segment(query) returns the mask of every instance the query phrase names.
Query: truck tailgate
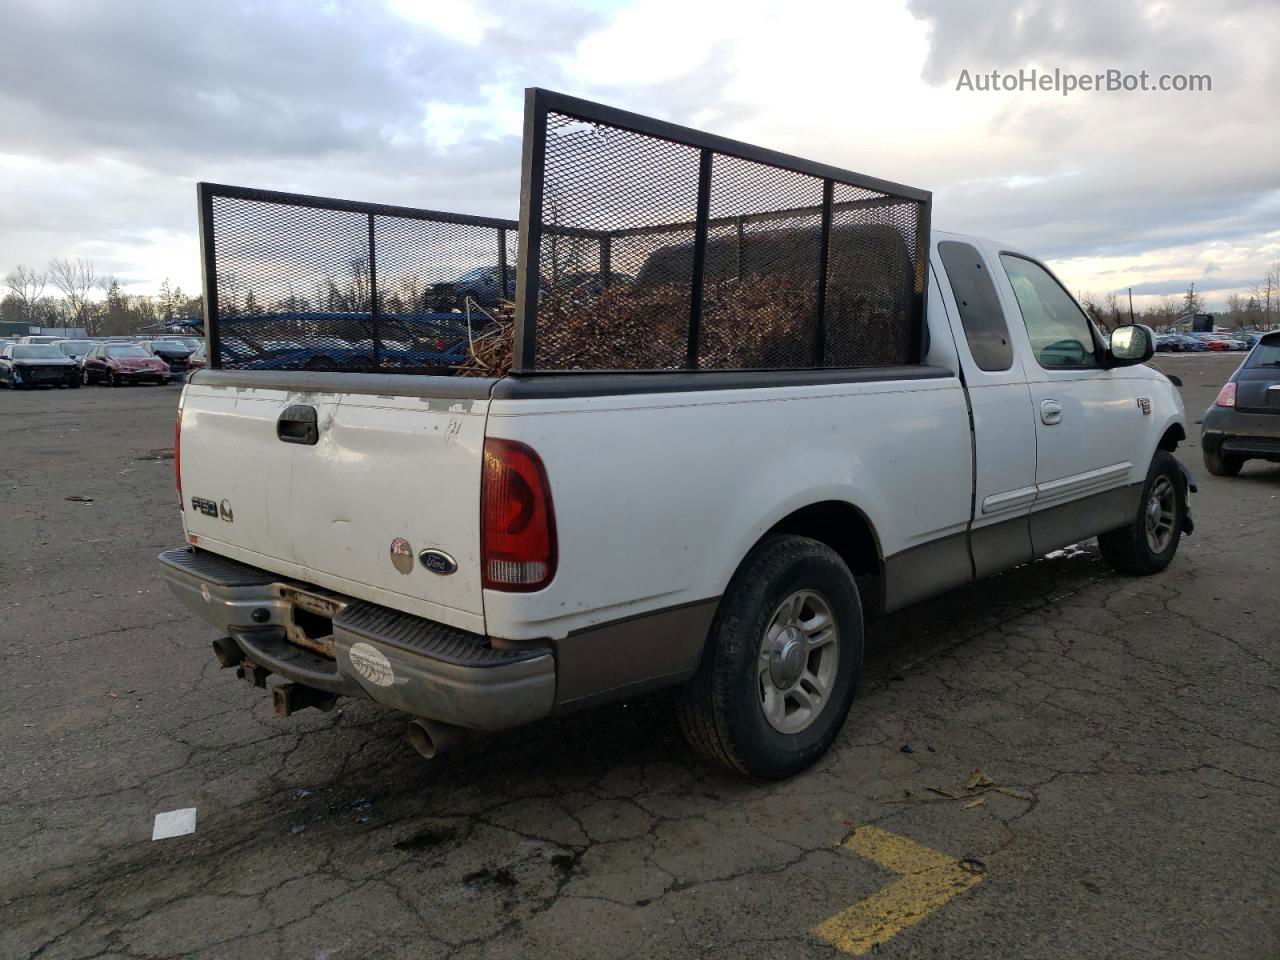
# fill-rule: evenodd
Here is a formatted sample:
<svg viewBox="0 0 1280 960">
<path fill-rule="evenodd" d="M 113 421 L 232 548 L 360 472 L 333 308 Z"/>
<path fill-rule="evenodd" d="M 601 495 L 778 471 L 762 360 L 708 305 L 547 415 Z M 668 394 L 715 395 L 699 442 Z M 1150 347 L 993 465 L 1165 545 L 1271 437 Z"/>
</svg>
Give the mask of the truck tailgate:
<svg viewBox="0 0 1280 960">
<path fill-rule="evenodd" d="M 484 632 L 479 553 L 479 495 L 487 399 L 388 394 L 292 390 L 278 385 L 247 386 L 252 377 L 223 385 L 207 373 L 186 386 L 181 411 L 181 471 L 187 536 L 201 548 L 316 585 L 472 631 Z M 315 431 L 284 429 L 296 442 L 278 436 L 278 422 L 286 410 L 305 421 L 314 410 Z M 418 559 L 423 550 L 440 551 L 446 558 L 434 573 Z"/>
</svg>

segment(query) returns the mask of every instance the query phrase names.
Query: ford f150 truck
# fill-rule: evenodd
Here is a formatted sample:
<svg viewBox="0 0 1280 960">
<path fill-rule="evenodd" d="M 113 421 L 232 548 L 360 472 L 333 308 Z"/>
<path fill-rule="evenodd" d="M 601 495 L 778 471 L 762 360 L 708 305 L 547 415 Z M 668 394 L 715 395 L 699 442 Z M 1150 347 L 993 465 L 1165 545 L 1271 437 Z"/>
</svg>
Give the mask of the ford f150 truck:
<svg viewBox="0 0 1280 960">
<path fill-rule="evenodd" d="M 839 733 L 859 680 L 865 616 L 896 610 L 1091 536 L 1116 569 L 1150 575 L 1167 567 L 1190 525 L 1188 475 L 1172 454 L 1187 430 L 1175 384 L 1149 365 L 1155 336 L 1139 325 L 1102 335 L 1042 261 L 1007 244 L 928 229 L 926 221 L 899 252 L 918 286 L 900 363 L 886 363 L 868 338 L 869 366 L 813 364 L 805 368 L 520 371 L 480 378 L 386 371 L 280 371 L 213 368 L 191 374 L 180 401 L 174 456 L 187 543 L 160 556 L 166 579 L 181 602 L 218 629 L 218 659 L 261 687 L 274 674 L 277 713 L 331 704 L 337 696 L 366 697 L 412 716 L 409 739 L 427 757 L 475 731 L 499 731 L 594 704 L 677 685 L 681 726 L 699 753 L 757 778 L 785 778 L 816 760 Z M 839 177 L 828 169 L 669 125 L 646 129 L 640 118 L 534 90 L 538 107 L 700 148 L 695 216 L 682 242 L 696 246 L 719 228 L 707 150 L 826 179 L 817 213 L 789 237 L 820 236 L 824 282 L 815 308 L 828 327 L 847 316 L 835 247 L 843 210 L 879 212 L 886 204 L 840 207 Z M 548 233 L 581 237 L 555 225 L 543 229 L 539 262 L 533 227 L 550 223 L 524 192 L 518 312 L 549 312 Z M 694 254 L 693 269 L 678 279 L 710 288 L 720 267 Z M 621 263 L 617 234 L 598 269 L 640 276 L 644 264 Z M 534 122 L 534 144 L 526 143 L 526 185 L 540 149 L 555 160 Z M 895 329 L 868 313 L 878 338 Z M 670 242 L 642 256 L 671 259 Z M 206 234 L 206 285 L 214 271 Z M 604 317 L 606 291 L 590 303 Z"/>
</svg>

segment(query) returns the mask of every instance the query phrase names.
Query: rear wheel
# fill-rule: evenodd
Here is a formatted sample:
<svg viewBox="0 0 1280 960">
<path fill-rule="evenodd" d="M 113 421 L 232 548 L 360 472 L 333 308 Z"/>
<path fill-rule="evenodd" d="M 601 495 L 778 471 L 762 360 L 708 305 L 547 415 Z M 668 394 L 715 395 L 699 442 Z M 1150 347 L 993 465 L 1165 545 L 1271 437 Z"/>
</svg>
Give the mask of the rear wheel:
<svg viewBox="0 0 1280 960">
<path fill-rule="evenodd" d="M 1169 565 L 1178 548 L 1186 514 L 1186 498 L 1185 479 L 1173 455 L 1166 451 L 1158 450 L 1153 458 L 1139 503 L 1137 515 L 1129 525 L 1098 536 L 1099 548 L 1104 558 L 1121 572 L 1137 575 L 1150 575 L 1161 571 Z"/>
<path fill-rule="evenodd" d="M 776 536 L 757 547 L 738 570 L 722 598 L 697 673 L 681 692 L 678 708 L 680 724 L 691 745 L 705 757 L 755 778 L 771 780 L 791 776 L 812 764 L 828 749 L 846 718 L 861 669 L 863 642 L 862 612 L 857 589 L 848 567 L 832 549 L 816 541 L 796 536 Z"/>
<path fill-rule="evenodd" d="M 1245 461 L 1243 457 L 1228 455 L 1212 452 L 1206 449 L 1202 452 L 1206 469 L 1211 475 L 1227 477 L 1236 476 L 1240 471 Z"/>
</svg>

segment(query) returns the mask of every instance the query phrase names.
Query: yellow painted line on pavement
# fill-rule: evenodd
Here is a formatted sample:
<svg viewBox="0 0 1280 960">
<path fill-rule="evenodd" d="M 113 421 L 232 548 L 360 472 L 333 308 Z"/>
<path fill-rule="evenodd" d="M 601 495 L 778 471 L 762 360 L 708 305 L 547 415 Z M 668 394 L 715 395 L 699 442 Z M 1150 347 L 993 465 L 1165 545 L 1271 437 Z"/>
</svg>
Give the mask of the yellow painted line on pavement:
<svg viewBox="0 0 1280 960">
<path fill-rule="evenodd" d="M 956 859 L 874 826 L 863 826 L 841 845 L 899 875 L 900 879 L 867 898 L 834 915 L 812 930 L 815 935 L 842 951 L 855 956 L 862 955 L 914 924 L 981 881 L 981 877 L 964 869 Z"/>
</svg>

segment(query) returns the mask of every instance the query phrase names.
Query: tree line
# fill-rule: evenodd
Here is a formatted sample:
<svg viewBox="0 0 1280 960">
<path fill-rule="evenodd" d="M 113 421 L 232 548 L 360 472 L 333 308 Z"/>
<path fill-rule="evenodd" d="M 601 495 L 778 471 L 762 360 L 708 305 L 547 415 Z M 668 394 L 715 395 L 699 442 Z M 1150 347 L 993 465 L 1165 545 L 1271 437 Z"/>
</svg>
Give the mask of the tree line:
<svg viewBox="0 0 1280 960">
<path fill-rule="evenodd" d="M 1269 329 L 1280 325 L 1280 260 L 1268 267 L 1262 280 L 1255 282 L 1246 294 L 1233 293 L 1226 298 L 1225 309 L 1216 312 L 1216 324 L 1232 330 Z M 1167 329 L 1176 321 L 1190 314 L 1210 312 L 1203 297 L 1195 291 L 1193 283 L 1181 297 L 1169 296 L 1134 312 L 1133 319 L 1160 331 Z M 1078 294 L 1079 302 L 1099 326 L 1108 331 L 1130 321 L 1128 300 L 1113 292 L 1102 296 L 1089 293 Z"/>
<path fill-rule="evenodd" d="M 38 326 L 84 328 L 91 337 L 137 334 L 177 320 L 202 315 L 202 297 L 189 295 L 166 278 L 156 294 L 126 293 L 115 276 L 98 274 L 92 261 L 82 258 L 53 258 L 44 270 L 18 265 L 4 277 L 4 295 L 0 302 L 0 320 Z"/>
</svg>

